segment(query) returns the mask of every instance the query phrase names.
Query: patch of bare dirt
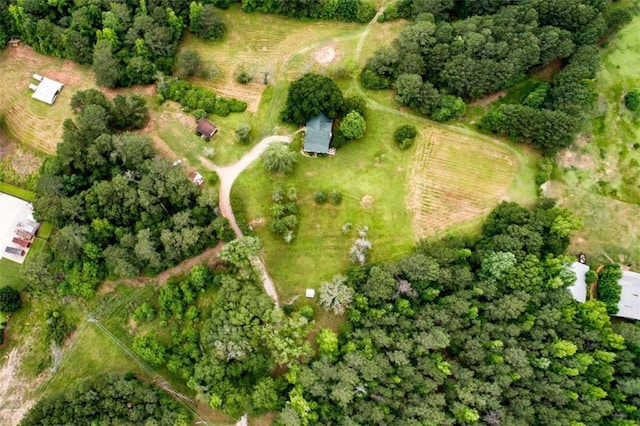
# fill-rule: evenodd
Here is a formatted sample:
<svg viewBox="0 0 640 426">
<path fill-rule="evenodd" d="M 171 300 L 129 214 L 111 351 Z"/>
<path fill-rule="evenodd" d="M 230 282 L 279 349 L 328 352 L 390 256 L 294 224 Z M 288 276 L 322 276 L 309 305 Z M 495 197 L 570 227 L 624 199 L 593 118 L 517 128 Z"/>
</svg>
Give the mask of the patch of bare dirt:
<svg viewBox="0 0 640 426">
<path fill-rule="evenodd" d="M 542 78 L 548 82 L 551 82 L 553 76 L 562 69 L 562 59 L 556 59 L 548 64 L 544 67 L 534 73 L 538 77 Z"/>
<path fill-rule="evenodd" d="M 361 200 L 360 205 L 361 203 L 361 207 L 365 209 L 369 209 L 373 207 L 374 202 L 374 198 L 370 195 L 365 195 Z"/>
<path fill-rule="evenodd" d="M 313 53 L 313 57 L 316 62 L 321 65 L 327 65 L 335 61 L 339 56 L 333 43 L 328 45 L 323 46 L 317 49 Z"/>
<path fill-rule="evenodd" d="M 26 413 L 36 401 L 27 397 L 30 390 L 34 388 L 34 384 L 23 379 L 19 374 L 19 370 L 21 359 L 20 347 L 12 350 L 9 354 L 5 356 L 2 367 L 0 367 L 0 424 L 5 425 L 17 425 Z"/>
<path fill-rule="evenodd" d="M 256 229 L 265 225 L 266 223 L 266 219 L 264 218 L 259 218 L 252 220 L 249 224 L 249 225 L 251 228 L 252 229 Z"/>
<path fill-rule="evenodd" d="M 566 149 L 558 155 L 558 162 L 561 166 L 566 168 L 570 168 L 574 167 L 580 169 L 588 169 L 592 168 L 595 164 L 591 156 L 587 154 L 582 154 L 574 151 L 570 149 Z"/>
<path fill-rule="evenodd" d="M 74 63 L 68 60 L 65 60 L 62 69 L 56 70 L 47 70 L 46 77 L 50 78 L 57 81 L 61 82 L 67 85 L 79 85 L 82 81 L 79 75 L 76 74 L 74 67 L 75 67 Z"/>
</svg>

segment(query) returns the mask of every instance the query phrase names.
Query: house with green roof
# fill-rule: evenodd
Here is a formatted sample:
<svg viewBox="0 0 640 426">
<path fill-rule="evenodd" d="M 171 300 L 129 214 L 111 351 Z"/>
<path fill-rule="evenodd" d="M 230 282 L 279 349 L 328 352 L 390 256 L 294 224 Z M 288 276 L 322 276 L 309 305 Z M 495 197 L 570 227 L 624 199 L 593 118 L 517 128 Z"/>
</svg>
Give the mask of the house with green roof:
<svg viewBox="0 0 640 426">
<path fill-rule="evenodd" d="M 332 135 L 332 130 L 333 120 L 322 113 L 308 120 L 306 124 L 306 130 L 303 151 L 308 153 L 319 154 L 330 154 L 330 148 L 329 148 Z"/>
</svg>

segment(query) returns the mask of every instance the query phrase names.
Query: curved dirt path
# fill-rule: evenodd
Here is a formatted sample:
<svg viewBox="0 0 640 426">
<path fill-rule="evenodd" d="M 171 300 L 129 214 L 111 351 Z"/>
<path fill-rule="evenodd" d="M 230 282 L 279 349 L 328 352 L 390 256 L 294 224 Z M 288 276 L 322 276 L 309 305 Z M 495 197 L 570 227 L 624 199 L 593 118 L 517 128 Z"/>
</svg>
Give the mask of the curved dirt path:
<svg viewBox="0 0 640 426">
<path fill-rule="evenodd" d="M 199 157 L 199 159 L 206 168 L 217 173 L 220 179 L 219 200 L 220 213 L 227 219 L 237 238 L 242 238 L 243 234 L 237 224 L 231 205 L 230 195 L 233 184 L 238 176 L 255 161 L 256 161 L 271 143 L 289 143 L 293 140 L 291 136 L 277 135 L 264 138 L 237 162 L 227 166 L 218 166 L 204 157 Z M 278 295 L 272 279 L 268 273 L 264 260 L 260 256 L 251 260 L 253 265 L 258 270 L 262 278 L 264 288 L 266 293 L 274 300 L 276 307 L 279 307 Z"/>
</svg>

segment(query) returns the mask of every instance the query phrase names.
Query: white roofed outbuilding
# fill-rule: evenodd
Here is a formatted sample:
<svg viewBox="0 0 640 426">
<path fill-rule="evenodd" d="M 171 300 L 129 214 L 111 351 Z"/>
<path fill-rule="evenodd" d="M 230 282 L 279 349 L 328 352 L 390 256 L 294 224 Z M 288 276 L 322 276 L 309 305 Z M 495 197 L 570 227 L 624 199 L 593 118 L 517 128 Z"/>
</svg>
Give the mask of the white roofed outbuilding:
<svg viewBox="0 0 640 426">
<path fill-rule="evenodd" d="M 578 262 L 571 263 L 570 270 L 576 274 L 576 280 L 573 284 L 569 289 L 572 295 L 575 300 L 582 303 L 586 302 L 587 298 L 587 290 L 586 275 L 590 268 L 588 265 Z"/>
<path fill-rule="evenodd" d="M 62 89 L 64 85 L 61 83 L 51 79 L 35 74 L 32 77 L 38 81 L 39 81 L 39 85 L 31 84 L 30 83 L 29 88 L 34 91 L 32 98 L 51 105 L 54 103 L 58 95 Z"/>
<path fill-rule="evenodd" d="M 618 305 L 618 311 L 614 316 L 636 320 L 640 320 L 640 273 L 629 271 L 622 271 L 622 278 L 617 282 L 621 287 L 621 296 Z"/>
</svg>

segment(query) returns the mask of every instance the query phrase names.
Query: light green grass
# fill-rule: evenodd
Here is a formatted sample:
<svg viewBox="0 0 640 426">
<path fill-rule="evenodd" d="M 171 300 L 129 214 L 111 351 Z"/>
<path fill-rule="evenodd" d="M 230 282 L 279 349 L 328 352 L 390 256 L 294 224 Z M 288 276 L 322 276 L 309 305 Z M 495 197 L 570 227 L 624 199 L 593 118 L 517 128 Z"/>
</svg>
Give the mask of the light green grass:
<svg viewBox="0 0 640 426">
<path fill-rule="evenodd" d="M 21 265 L 15 262 L 2 258 L 4 259 L 0 259 L 0 287 L 6 286 L 10 286 L 21 290 L 24 286 L 24 281 L 20 275 Z"/>
<path fill-rule="evenodd" d="M 551 194 L 558 197 L 562 204 L 584 219 L 584 228 L 573 238 L 571 248 L 574 252 L 583 251 L 594 260 L 606 262 L 611 260 L 629 265 L 637 271 L 640 267 L 640 232 L 637 219 L 640 212 L 640 189 L 637 184 L 640 177 L 640 151 L 631 146 L 640 141 L 640 114 L 629 112 L 624 105 L 623 97 L 629 90 L 640 86 L 640 57 L 637 53 L 640 49 L 640 16 L 636 19 L 610 40 L 602 55 L 602 68 L 597 76 L 596 87 L 599 97 L 593 119 L 586 128 L 586 132 L 568 153 L 560 155 L 558 171 L 554 176 L 558 181 L 552 184 Z"/>
<path fill-rule="evenodd" d="M 27 190 L 8 183 L 0 181 L 0 192 L 25 200 L 30 202 L 34 200 L 36 195 L 34 192 Z"/>
</svg>

